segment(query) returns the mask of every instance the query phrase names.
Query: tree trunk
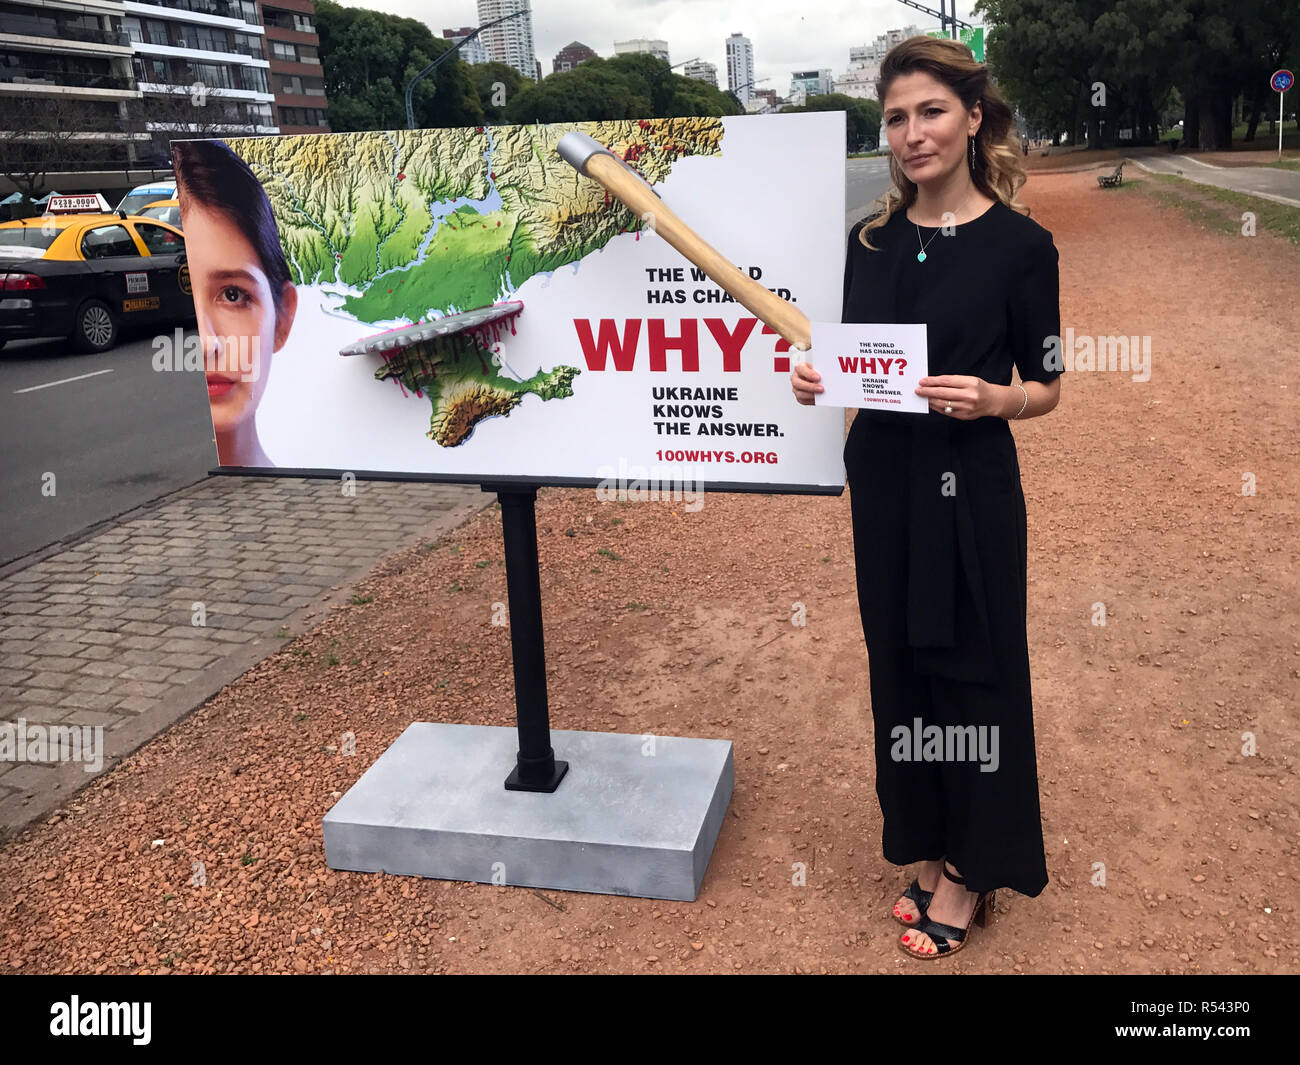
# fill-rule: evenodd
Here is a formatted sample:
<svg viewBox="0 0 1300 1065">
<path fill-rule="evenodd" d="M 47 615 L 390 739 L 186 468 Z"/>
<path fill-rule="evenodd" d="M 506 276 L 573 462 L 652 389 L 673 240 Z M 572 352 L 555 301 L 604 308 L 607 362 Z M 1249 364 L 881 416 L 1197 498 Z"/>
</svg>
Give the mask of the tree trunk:
<svg viewBox="0 0 1300 1065">
<path fill-rule="evenodd" d="M 1200 145 L 1200 98 L 1196 91 L 1189 88 L 1184 94 L 1184 119 L 1181 148 L 1186 149 L 1197 149 Z"/>
<path fill-rule="evenodd" d="M 1200 101 L 1200 145 L 1203 150 L 1222 151 L 1231 150 L 1232 130 L 1232 99 L 1230 94 L 1212 88 L 1204 92 Z"/>
<path fill-rule="evenodd" d="M 1250 102 L 1247 121 L 1248 125 L 1244 139 L 1248 143 L 1254 141 L 1256 132 L 1262 111 L 1262 102 L 1259 94 L 1256 90 L 1253 94 Z"/>
</svg>

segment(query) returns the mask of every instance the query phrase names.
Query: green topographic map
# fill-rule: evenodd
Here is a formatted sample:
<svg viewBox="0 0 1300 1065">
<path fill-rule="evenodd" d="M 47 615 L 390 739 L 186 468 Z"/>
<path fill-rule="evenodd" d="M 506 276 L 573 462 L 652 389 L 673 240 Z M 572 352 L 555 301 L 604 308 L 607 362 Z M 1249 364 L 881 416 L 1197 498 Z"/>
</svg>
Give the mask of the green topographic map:
<svg viewBox="0 0 1300 1065">
<path fill-rule="evenodd" d="M 528 278 L 583 259 L 621 233 L 639 230 L 640 222 L 596 182 L 580 175 L 554 152 L 560 137 L 575 128 L 607 147 L 653 185 L 667 177 L 677 158 L 721 155 L 722 120 L 695 117 L 525 126 L 499 126 L 232 139 L 228 145 L 251 166 L 267 191 L 295 285 L 340 283 L 352 289 L 340 309 L 363 323 L 417 322 L 489 305 L 510 297 Z M 429 438 L 444 447 L 462 444 L 484 418 L 507 414 L 530 392 L 545 400 L 571 396 L 577 367 L 559 366 L 521 382 L 501 374 L 480 333 L 464 333 L 460 343 L 433 342 L 392 357 L 374 373 L 377 379 L 393 378 L 433 403 Z"/>
</svg>

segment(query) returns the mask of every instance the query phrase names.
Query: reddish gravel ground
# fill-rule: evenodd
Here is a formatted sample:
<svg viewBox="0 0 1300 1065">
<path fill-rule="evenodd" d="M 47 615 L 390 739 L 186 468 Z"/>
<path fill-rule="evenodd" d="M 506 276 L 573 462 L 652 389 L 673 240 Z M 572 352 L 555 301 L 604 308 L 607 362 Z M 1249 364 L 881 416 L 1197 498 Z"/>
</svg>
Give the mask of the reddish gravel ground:
<svg viewBox="0 0 1300 1065">
<path fill-rule="evenodd" d="M 736 746 L 736 792 L 698 902 L 680 903 L 328 871 L 324 863 L 321 816 L 412 720 L 512 724 L 508 636 L 490 624 L 493 603 L 506 598 L 498 512 L 489 509 L 444 541 L 392 555 L 357 590 L 368 601 L 342 607 L 0 852 L 0 972 L 136 972 L 1277 972 L 1297 970 L 1297 823 L 1297 483 L 1293 307 L 1278 305 L 1279 278 L 1294 276 L 1300 252 L 1278 238 L 1213 234 L 1143 196 L 1102 193 L 1090 173 L 1035 175 L 1025 196 L 1061 250 L 1063 323 L 1079 333 L 1151 335 L 1155 370 L 1146 384 L 1121 373 L 1067 372 L 1061 405 L 1051 415 L 1015 426 L 1030 515 L 1030 635 L 1049 884 L 1039 899 L 1014 898 L 956 959 L 923 965 L 898 953 L 891 905 L 910 875 L 883 862 L 874 786 L 866 658 L 854 591 L 849 499 L 712 495 L 698 514 L 672 504 L 599 504 L 591 491 L 544 490 L 538 504 L 552 715 L 555 727 L 729 738 Z M 807 887 L 790 886 L 794 862 L 808 864 Z M 344 731 L 356 733 L 356 756 L 338 753 Z M 806 604 L 807 627 L 790 625 L 793 603 Z M 193 862 L 204 863 L 206 887 L 191 886 Z M 1257 755 L 1242 755 L 1244 732 L 1257 737 Z M 1106 604 L 1106 627 L 1092 624 L 1095 603 Z"/>
</svg>

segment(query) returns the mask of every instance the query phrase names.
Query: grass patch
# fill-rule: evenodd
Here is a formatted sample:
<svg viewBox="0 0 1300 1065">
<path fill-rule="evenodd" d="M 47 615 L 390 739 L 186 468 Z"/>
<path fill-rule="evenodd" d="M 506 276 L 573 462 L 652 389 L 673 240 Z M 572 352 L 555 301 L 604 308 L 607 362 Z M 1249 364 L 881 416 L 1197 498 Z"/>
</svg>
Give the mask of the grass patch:
<svg viewBox="0 0 1300 1065">
<path fill-rule="evenodd" d="M 492 564 L 490 560 L 480 560 L 475 562 L 475 568 L 480 569 L 484 568 Z"/>
<path fill-rule="evenodd" d="M 635 602 L 628 602 L 626 605 L 626 609 L 639 612 L 648 609 L 648 605 Z"/>
<path fill-rule="evenodd" d="M 621 561 L 622 557 L 612 550 L 603 547 L 597 550 L 597 554 L 608 559 L 616 561 Z"/>
<path fill-rule="evenodd" d="M 351 605 L 364 605 L 373 601 L 373 595 L 365 595 L 353 594 L 348 601 Z"/>
<path fill-rule="evenodd" d="M 1164 206 L 1180 210 L 1192 220 L 1210 229 L 1236 235 L 1241 235 L 1243 212 L 1249 211 L 1255 214 L 1256 232 L 1269 231 L 1300 246 L 1300 208 L 1294 208 L 1247 194 L 1198 183 L 1172 175 L 1144 174 L 1142 178 L 1129 181 L 1119 188 L 1142 193 Z"/>
</svg>

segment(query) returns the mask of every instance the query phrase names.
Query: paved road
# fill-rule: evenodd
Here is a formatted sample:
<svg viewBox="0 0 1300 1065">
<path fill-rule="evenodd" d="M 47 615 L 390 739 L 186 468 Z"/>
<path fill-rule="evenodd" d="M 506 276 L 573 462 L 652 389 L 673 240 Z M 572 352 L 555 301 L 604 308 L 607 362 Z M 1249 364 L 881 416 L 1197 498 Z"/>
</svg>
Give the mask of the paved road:
<svg viewBox="0 0 1300 1065">
<path fill-rule="evenodd" d="M 66 340 L 14 341 L 0 351 L 0 452 L 6 459 L 0 466 L 0 565 L 201 479 L 216 462 L 206 393 L 199 374 L 153 371 L 153 331 L 135 334 L 111 351 L 95 355 L 75 354 Z M 53 474 L 53 495 L 46 494 L 47 476 Z"/>
<path fill-rule="evenodd" d="M 1199 160 L 1192 156 L 1157 152 L 1141 152 L 1133 151 L 1126 156 L 1144 168 L 1159 173 L 1178 175 L 1192 181 L 1253 195 L 1290 206 L 1300 207 L 1300 171 L 1263 167 L 1219 167 Z"/>
<path fill-rule="evenodd" d="M 888 157 L 848 160 L 846 179 L 846 232 L 867 213 L 867 209 L 871 202 L 885 191 L 890 184 Z"/>
</svg>

